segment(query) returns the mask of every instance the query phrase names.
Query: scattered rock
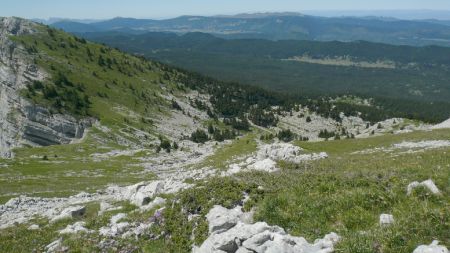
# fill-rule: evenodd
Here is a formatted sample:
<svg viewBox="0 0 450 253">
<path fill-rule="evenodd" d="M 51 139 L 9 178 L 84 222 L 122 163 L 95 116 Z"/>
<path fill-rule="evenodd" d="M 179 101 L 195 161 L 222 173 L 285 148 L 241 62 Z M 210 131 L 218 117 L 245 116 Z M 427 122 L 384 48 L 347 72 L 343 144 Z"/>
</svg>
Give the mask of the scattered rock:
<svg viewBox="0 0 450 253">
<path fill-rule="evenodd" d="M 73 206 L 65 209 L 58 215 L 52 218 L 50 222 L 54 222 L 58 221 L 62 219 L 71 218 L 75 218 L 84 216 L 86 212 L 86 207 L 84 206 Z"/>
<path fill-rule="evenodd" d="M 117 201 L 130 201 L 134 198 L 135 203 L 139 202 L 144 203 L 152 199 L 157 195 L 163 193 L 175 193 L 181 190 L 193 186 L 183 182 L 184 179 L 182 175 L 180 179 L 168 179 L 152 182 L 145 182 L 130 186 L 123 187 L 115 185 L 107 187 L 106 189 L 95 193 L 82 193 L 66 198 L 52 198 L 32 197 L 22 196 L 10 199 L 6 204 L 0 206 L 0 230 L 18 224 L 27 223 L 38 215 L 48 219 L 52 222 L 62 219 L 83 216 L 85 212 L 85 208 L 82 204 L 94 202 L 104 202 L 101 205 L 100 215 L 107 211 L 117 210 L 121 207 L 112 207 L 109 203 Z M 156 199 L 155 204 L 161 204 L 162 199 Z M 202 174 L 204 177 L 212 175 L 206 172 Z M 137 195 L 137 192 L 142 193 L 142 198 Z M 182 172 L 176 171 L 177 175 L 182 174 Z M 144 209 L 151 207 L 144 205 Z M 204 171 L 196 171 L 197 174 Z"/>
<path fill-rule="evenodd" d="M 381 214 L 380 217 L 379 222 L 380 226 L 388 226 L 394 223 L 394 216 L 390 214 Z"/>
<path fill-rule="evenodd" d="M 282 228 L 275 226 L 270 226 L 264 222 L 259 222 L 252 224 L 245 224 L 240 219 L 242 212 L 237 209 L 227 209 L 220 206 L 216 206 L 208 213 L 207 218 L 209 223 L 210 235 L 200 247 L 193 247 L 193 253 L 209 253 L 238 252 L 242 253 L 251 252 L 300 252 L 317 253 L 334 252 L 334 246 L 339 240 L 339 236 L 334 233 L 327 235 L 322 239 L 316 240 L 313 244 L 309 244 L 304 238 L 289 236 Z"/>
<path fill-rule="evenodd" d="M 450 141 L 448 140 L 427 140 L 429 141 L 411 142 L 404 142 L 396 144 L 393 145 L 394 148 L 399 149 L 433 149 L 446 147 L 450 147 Z"/>
<path fill-rule="evenodd" d="M 81 222 L 76 222 L 76 223 L 72 225 L 68 225 L 65 229 L 59 231 L 60 234 L 74 234 L 82 232 L 87 233 L 91 233 L 95 232 L 84 227 L 86 224 L 85 222 L 79 221 Z"/>
<path fill-rule="evenodd" d="M 441 246 L 439 245 L 439 241 L 435 240 L 429 245 L 421 245 L 416 248 L 413 252 L 414 253 L 449 253 L 449 251 L 445 246 Z"/>
<path fill-rule="evenodd" d="M 394 152 L 399 153 L 409 153 L 407 154 L 422 152 L 426 150 L 438 149 L 441 148 L 450 147 L 450 140 L 427 140 L 429 141 L 411 142 L 407 142 L 405 141 L 400 143 L 394 144 L 390 147 L 380 147 L 372 148 L 353 152 L 350 154 L 371 154 L 379 152 L 390 153 Z"/>
<path fill-rule="evenodd" d="M 430 179 L 420 183 L 416 181 L 411 183 L 407 186 L 407 195 L 410 195 L 416 187 L 424 187 L 430 191 L 432 193 L 436 195 L 439 195 L 440 193 L 439 189 L 437 187 L 431 179 Z"/>
</svg>

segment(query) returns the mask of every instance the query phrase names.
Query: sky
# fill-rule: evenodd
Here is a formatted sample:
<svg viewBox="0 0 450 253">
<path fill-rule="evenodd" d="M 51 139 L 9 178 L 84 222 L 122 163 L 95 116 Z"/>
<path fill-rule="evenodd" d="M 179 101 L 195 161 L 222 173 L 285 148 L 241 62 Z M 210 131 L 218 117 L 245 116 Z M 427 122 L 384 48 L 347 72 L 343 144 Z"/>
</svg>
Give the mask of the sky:
<svg viewBox="0 0 450 253">
<path fill-rule="evenodd" d="M 59 17 L 79 19 L 104 19 L 116 17 L 153 18 L 166 18 L 184 15 L 207 15 L 230 14 L 264 12 L 282 12 L 286 11 L 295 12 L 319 11 L 354 10 L 415 10 L 419 9 L 436 10 L 445 10 L 450 11 L 450 0 L 0 0 L 0 16 L 16 16 L 26 18 L 42 18 Z"/>
</svg>

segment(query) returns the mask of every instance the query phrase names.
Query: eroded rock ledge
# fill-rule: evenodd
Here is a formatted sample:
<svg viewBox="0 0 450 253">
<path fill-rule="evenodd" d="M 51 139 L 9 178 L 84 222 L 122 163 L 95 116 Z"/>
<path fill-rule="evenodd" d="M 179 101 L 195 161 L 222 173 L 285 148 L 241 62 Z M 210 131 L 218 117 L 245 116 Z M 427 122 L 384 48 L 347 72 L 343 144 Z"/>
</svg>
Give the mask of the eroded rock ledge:
<svg viewBox="0 0 450 253">
<path fill-rule="evenodd" d="M 34 64 L 32 56 L 19 44 L 11 40 L 11 36 L 23 35 L 37 33 L 36 25 L 29 21 L 17 18 L 0 18 L 0 157 L 4 157 L 9 158 L 13 156 L 12 149 L 24 145 L 41 146 L 70 143 L 74 139 L 81 138 L 86 128 L 92 125 L 93 119 L 78 120 L 68 115 L 57 114 L 53 114 L 44 108 L 33 104 L 21 97 L 20 92 L 29 83 L 36 80 L 42 81 L 50 76 L 47 73 Z"/>
</svg>

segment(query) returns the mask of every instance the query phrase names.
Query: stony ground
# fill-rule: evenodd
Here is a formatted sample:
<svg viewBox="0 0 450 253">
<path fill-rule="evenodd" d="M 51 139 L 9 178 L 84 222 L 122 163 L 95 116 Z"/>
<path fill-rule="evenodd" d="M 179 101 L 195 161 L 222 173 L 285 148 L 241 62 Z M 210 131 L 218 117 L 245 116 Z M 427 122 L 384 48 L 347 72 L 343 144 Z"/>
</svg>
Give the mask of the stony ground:
<svg viewBox="0 0 450 253">
<path fill-rule="evenodd" d="M 11 199 L 1 206 L 1 251 L 11 252 L 12 248 L 27 253 L 30 249 L 53 252 L 63 250 L 75 251 L 174 252 L 192 251 L 199 252 L 276 252 L 281 249 L 285 252 L 393 252 L 411 252 L 420 245 L 430 245 L 435 239 L 442 243 L 430 247 L 440 249 L 449 243 L 449 204 L 450 130 L 442 129 L 360 139 L 322 142 L 299 142 L 295 144 L 259 141 L 257 130 L 233 142 L 217 145 L 214 141 L 201 145 L 185 142 L 186 148 L 175 152 L 155 154 L 152 150 L 138 149 L 127 150 L 107 149 L 102 152 L 89 148 L 90 138 L 81 143 L 74 144 L 68 151 L 83 149 L 83 156 L 75 154 L 73 159 L 69 159 L 68 153 L 51 156 L 52 146 L 33 153 L 18 152 L 16 163 L 37 163 L 37 168 L 65 164 L 67 168 L 58 180 L 97 177 L 100 185 L 80 194 L 84 184 L 72 188 L 79 193 L 66 198 L 61 191 L 47 192 L 59 198 L 31 197 L 43 195 L 30 186 L 23 188 L 21 193 L 28 195 Z M 129 169 L 120 169 L 121 177 L 128 177 L 129 181 L 102 187 L 101 180 L 115 180 L 118 171 L 113 171 L 111 178 L 105 177 L 110 169 L 105 163 L 118 166 L 128 165 Z M 21 190 L 10 182 L 16 177 L 7 169 L 18 168 L 11 161 L 2 160 L 2 173 L 9 182 L 3 191 Z M 95 163 L 91 168 L 71 173 L 69 168 L 78 162 L 74 157 L 90 159 L 84 164 Z M 38 182 L 49 179 L 42 175 L 27 176 L 27 180 Z M 48 154 L 48 160 L 42 160 L 43 152 Z M 239 235 L 239 241 L 226 239 Z M 102 133 L 94 129 L 91 134 Z"/>
</svg>

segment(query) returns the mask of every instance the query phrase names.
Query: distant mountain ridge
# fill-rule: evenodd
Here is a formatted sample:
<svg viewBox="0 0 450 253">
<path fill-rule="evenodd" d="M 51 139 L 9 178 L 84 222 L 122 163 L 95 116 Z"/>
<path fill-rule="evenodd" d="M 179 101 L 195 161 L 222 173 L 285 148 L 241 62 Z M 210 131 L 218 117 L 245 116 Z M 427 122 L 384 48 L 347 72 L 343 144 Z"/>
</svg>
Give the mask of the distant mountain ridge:
<svg viewBox="0 0 450 253">
<path fill-rule="evenodd" d="M 217 15 L 213 17 L 232 18 L 250 18 L 248 19 L 255 18 L 262 18 L 278 16 L 278 17 L 287 16 L 305 16 L 305 14 L 297 12 L 263 12 L 259 13 L 242 13 L 234 15 Z"/>
<path fill-rule="evenodd" d="M 242 14 L 235 16 L 215 16 L 211 17 L 199 16 L 182 16 L 177 18 L 162 20 L 123 18 L 118 18 L 87 24 L 80 24 L 79 22 L 65 21 L 55 23 L 51 26 L 73 33 L 116 31 L 135 33 L 158 32 L 172 32 L 182 34 L 192 32 L 198 32 L 209 33 L 222 38 L 231 39 L 242 38 L 278 40 L 286 40 L 291 39 L 295 40 L 340 41 L 352 41 L 363 40 L 391 44 L 420 46 L 431 45 L 450 46 L 450 26 L 444 21 L 427 20 L 423 21 L 414 21 L 375 17 L 340 17 L 329 18 L 305 15 L 294 13 L 261 13 L 257 14 Z"/>
</svg>

